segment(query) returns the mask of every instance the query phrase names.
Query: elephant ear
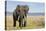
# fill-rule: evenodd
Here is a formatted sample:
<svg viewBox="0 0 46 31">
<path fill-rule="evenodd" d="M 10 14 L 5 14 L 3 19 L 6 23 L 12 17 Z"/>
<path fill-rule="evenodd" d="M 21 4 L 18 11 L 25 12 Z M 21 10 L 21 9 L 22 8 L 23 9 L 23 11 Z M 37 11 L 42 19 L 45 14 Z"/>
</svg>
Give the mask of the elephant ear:
<svg viewBox="0 0 46 31">
<path fill-rule="evenodd" d="M 16 10 L 20 10 L 20 5 L 17 5 Z"/>
<path fill-rule="evenodd" d="M 28 13 L 29 9 L 29 8 L 26 4 L 24 7 L 25 12 Z"/>
<path fill-rule="evenodd" d="M 20 12 L 20 5 L 17 5 L 16 9 L 15 10 L 15 11 L 18 15 Z"/>
</svg>

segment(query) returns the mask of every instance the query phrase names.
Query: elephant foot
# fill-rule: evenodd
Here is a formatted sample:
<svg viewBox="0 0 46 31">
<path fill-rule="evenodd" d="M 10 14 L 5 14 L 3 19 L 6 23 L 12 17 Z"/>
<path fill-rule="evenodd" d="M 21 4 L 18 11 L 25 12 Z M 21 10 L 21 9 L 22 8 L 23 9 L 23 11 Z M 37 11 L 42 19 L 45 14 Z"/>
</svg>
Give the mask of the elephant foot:
<svg viewBox="0 0 46 31">
<path fill-rule="evenodd" d="M 22 27 L 19 28 L 22 29 Z"/>
</svg>

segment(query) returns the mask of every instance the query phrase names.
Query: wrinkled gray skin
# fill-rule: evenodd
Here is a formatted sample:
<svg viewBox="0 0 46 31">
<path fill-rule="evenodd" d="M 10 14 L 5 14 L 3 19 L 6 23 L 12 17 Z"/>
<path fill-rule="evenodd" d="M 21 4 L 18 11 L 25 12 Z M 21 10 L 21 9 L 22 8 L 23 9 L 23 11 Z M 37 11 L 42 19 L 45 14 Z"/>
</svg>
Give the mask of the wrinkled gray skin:
<svg viewBox="0 0 46 31">
<path fill-rule="evenodd" d="M 28 14 L 29 7 L 26 5 L 23 6 L 23 5 L 20 6 L 19 4 L 14 11 L 13 13 L 13 17 L 14 23 L 13 21 L 14 25 L 13 23 L 14 28 L 16 25 L 16 21 L 19 20 L 19 27 L 25 26 L 24 27 L 26 26 L 26 22 L 25 17 L 27 17 L 27 12 Z M 23 23 L 23 21 L 24 21 L 24 22 Z"/>
</svg>

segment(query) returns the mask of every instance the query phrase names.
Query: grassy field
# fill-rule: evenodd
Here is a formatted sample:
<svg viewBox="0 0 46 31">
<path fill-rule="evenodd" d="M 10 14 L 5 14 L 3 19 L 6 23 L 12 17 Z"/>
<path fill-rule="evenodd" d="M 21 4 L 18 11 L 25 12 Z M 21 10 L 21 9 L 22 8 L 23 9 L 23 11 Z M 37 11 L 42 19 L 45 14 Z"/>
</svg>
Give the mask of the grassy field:
<svg viewBox="0 0 46 31">
<path fill-rule="evenodd" d="M 22 29 L 38 29 L 41 28 L 39 29 L 44 28 L 45 24 L 44 25 L 45 20 L 44 16 L 28 16 L 26 20 L 27 20 L 27 26 L 26 27 L 22 27 Z M 18 20 L 16 26 L 17 27 L 13 27 L 13 16 L 6 16 L 7 25 L 6 23 L 7 27 L 7 30 L 16 30 L 14 29 L 18 30 L 17 29 L 19 30 L 20 29 L 19 26 Z"/>
</svg>

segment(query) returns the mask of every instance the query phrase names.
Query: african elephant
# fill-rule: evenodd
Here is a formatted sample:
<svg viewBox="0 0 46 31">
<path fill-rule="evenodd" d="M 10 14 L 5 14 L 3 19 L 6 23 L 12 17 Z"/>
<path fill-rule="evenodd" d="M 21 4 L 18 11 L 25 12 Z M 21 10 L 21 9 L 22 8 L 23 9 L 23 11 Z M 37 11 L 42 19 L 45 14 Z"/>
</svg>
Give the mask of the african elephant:
<svg viewBox="0 0 46 31">
<path fill-rule="evenodd" d="M 17 6 L 13 13 L 13 22 L 14 20 L 13 24 L 14 22 L 13 26 L 15 27 L 16 25 L 16 21 L 19 20 L 19 27 L 25 26 L 24 27 L 26 26 L 26 22 L 25 17 L 27 17 L 27 14 L 29 10 L 29 7 L 26 5 L 17 5 Z M 24 25 L 23 23 L 24 20 Z"/>
</svg>

